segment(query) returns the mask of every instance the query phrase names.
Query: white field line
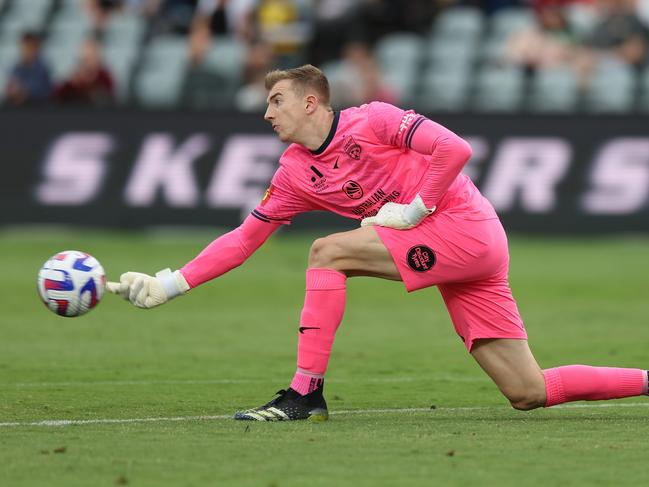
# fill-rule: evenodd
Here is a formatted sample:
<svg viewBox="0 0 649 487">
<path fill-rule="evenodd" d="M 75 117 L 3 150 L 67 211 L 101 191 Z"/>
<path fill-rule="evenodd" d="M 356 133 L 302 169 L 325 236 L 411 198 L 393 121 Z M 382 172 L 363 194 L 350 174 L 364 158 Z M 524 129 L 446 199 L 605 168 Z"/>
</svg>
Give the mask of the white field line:
<svg viewBox="0 0 649 487">
<path fill-rule="evenodd" d="M 72 381 L 0 383 L 0 388 L 9 388 L 13 387 L 22 388 L 99 386 L 130 386 L 163 385 L 199 385 L 240 384 L 269 383 L 274 381 L 267 379 L 179 379 L 175 380 L 155 379 L 151 380 L 106 380 Z M 476 382 L 489 382 L 488 377 L 474 376 L 465 376 L 441 375 L 437 375 L 414 377 L 384 377 L 349 379 L 328 379 L 327 383 L 392 383 L 426 381 Z M 273 380 L 281 384 L 286 381 L 286 378 Z"/>
<path fill-rule="evenodd" d="M 23 427 L 59 427 L 77 425 L 108 424 L 150 423 L 163 422 L 185 422 L 227 420 L 232 419 L 232 414 L 226 415 L 214 415 L 192 416 L 135 418 L 113 419 L 104 418 L 80 420 L 44 420 L 29 422 L 0 422 L 0 428 Z M 505 406 L 482 407 L 439 407 L 434 409 L 428 408 L 399 408 L 367 409 L 333 411 L 330 415 L 378 415 L 400 413 L 429 413 L 434 414 L 435 411 L 449 412 L 484 411 L 503 411 L 511 409 Z M 586 404 L 571 404 L 554 407 L 558 409 L 592 409 L 615 408 L 642 408 L 649 407 L 649 403 L 588 403 Z"/>
</svg>

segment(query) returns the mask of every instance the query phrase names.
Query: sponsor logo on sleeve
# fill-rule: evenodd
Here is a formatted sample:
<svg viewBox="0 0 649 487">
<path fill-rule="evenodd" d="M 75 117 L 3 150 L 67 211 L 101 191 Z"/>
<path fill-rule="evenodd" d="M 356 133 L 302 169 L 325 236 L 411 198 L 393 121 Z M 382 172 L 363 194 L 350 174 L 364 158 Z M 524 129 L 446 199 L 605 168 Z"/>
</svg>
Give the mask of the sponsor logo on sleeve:
<svg viewBox="0 0 649 487">
<path fill-rule="evenodd" d="M 407 111 L 404 115 L 400 123 L 399 128 L 397 134 L 397 140 L 400 145 L 402 139 L 406 132 L 417 116 L 417 114 L 412 111 Z"/>
<path fill-rule="evenodd" d="M 417 245 L 410 248 L 407 253 L 407 263 L 412 270 L 418 272 L 425 272 L 431 269 L 436 264 L 436 255 L 432 249 L 424 245 Z"/>
<path fill-rule="evenodd" d="M 266 190 L 262 198 L 261 202 L 261 206 L 264 206 L 268 201 L 272 195 L 272 194 L 274 190 L 274 186 L 271 184 Z"/>
</svg>

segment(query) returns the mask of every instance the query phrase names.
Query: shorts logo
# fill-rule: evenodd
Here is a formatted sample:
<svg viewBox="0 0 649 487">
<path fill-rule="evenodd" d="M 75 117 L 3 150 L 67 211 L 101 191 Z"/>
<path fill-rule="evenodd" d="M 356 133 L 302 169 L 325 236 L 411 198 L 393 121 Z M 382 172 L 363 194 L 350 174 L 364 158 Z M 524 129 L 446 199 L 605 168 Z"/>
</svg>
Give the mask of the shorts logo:
<svg viewBox="0 0 649 487">
<path fill-rule="evenodd" d="M 433 250 L 426 246 L 422 245 L 417 245 L 410 248 L 407 253 L 407 263 L 412 270 L 418 272 L 425 272 L 431 269 L 436 264 L 436 256 Z"/>
<path fill-rule="evenodd" d="M 344 147 L 344 151 L 352 158 L 359 161 L 361 154 L 362 150 L 360 145 L 356 143 L 353 137 L 350 135 L 347 140 Z"/>
<path fill-rule="evenodd" d="M 362 188 L 359 183 L 352 180 L 347 180 L 349 181 L 345 182 L 342 188 L 345 193 L 349 198 L 354 200 L 362 198 L 364 193 Z"/>
</svg>

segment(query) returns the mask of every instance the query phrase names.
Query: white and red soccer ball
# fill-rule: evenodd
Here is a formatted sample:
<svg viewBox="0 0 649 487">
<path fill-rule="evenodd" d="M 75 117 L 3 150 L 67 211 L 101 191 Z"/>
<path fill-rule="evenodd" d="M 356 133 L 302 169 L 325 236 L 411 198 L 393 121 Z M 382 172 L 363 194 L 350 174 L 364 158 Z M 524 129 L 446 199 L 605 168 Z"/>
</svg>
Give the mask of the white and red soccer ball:
<svg viewBox="0 0 649 487">
<path fill-rule="evenodd" d="M 96 306 L 102 298 L 104 292 L 106 281 L 104 269 L 96 259 L 87 253 L 74 250 L 68 250 L 56 254 L 46 261 L 40 270 L 38 276 L 38 292 L 46 307 L 60 316 L 71 317 L 81 316 Z"/>
</svg>

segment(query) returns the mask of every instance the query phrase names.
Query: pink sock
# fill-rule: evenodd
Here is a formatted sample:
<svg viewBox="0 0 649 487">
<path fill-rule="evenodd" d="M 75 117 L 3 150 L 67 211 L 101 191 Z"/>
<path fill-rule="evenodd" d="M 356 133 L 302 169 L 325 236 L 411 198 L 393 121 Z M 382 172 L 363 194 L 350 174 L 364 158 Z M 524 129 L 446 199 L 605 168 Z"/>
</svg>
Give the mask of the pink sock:
<svg viewBox="0 0 649 487">
<path fill-rule="evenodd" d="M 290 387 L 302 394 L 308 393 L 312 383 L 317 383 L 311 378 L 322 379 L 326 371 L 336 331 L 342 320 L 345 306 L 346 288 L 346 276 L 334 269 L 318 268 L 311 268 L 306 271 L 306 292 L 304 306 L 301 314 L 298 341 L 297 366 L 298 370 Z"/>
<path fill-rule="evenodd" d="M 571 365 L 543 370 L 546 388 L 546 407 L 573 401 L 584 400 L 603 400 L 637 396 L 647 394 L 648 374 L 646 370 L 626 368 L 594 367 L 582 365 Z"/>
<path fill-rule="evenodd" d="M 324 378 L 321 375 L 320 377 L 307 374 L 305 374 L 299 370 L 295 374 L 295 375 L 291 382 L 290 387 L 302 395 L 305 395 L 313 391 L 322 386 L 324 382 Z"/>
</svg>

